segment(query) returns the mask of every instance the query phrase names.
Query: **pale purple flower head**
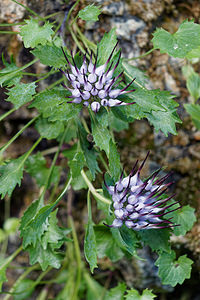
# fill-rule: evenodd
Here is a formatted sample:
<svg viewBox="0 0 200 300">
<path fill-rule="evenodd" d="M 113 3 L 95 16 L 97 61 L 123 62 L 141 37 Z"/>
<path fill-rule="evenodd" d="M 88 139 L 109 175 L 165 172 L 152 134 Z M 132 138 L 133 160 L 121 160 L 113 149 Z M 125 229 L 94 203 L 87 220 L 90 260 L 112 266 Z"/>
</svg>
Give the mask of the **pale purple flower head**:
<svg viewBox="0 0 200 300">
<path fill-rule="evenodd" d="M 172 174 L 169 173 L 160 179 L 156 179 L 160 169 L 155 172 L 146 180 L 142 181 L 140 177 L 140 173 L 149 154 L 149 152 L 139 168 L 136 170 L 138 162 L 137 160 L 129 176 L 123 178 L 123 172 L 118 182 L 116 182 L 114 186 L 108 186 L 104 180 L 105 184 L 108 191 L 112 196 L 115 218 L 113 222 L 109 227 L 121 227 L 124 223 L 129 228 L 136 230 L 149 229 L 154 229 L 178 226 L 173 224 L 171 220 L 173 218 L 163 219 L 164 216 L 180 208 L 180 206 L 172 210 L 168 209 L 179 202 L 174 202 L 168 205 L 168 201 L 175 195 L 168 197 L 164 194 L 171 183 L 164 183 L 167 178 Z"/>
<path fill-rule="evenodd" d="M 98 55 L 96 55 L 94 64 L 93 61 L 92 52 L 88 63 L 85 55 L 84 54 L 82 66 L 78 68 L 72 55 L 73 66 L 70 62 L 65 53 L 63 49 L 62 49 L 67 62 L 71 70 L 65 72 L 61 70 L 69 82 L 70 83 L 70 87 L 63 84 L 63 86 L 71 92 L 71 96 L 68 96 L 73 99 L 67 103 L 83 103 L 87 108 L 90 104 L 91 109 L 95 112 L 98 112 L 101 106 L 108 107 L 120 106 L 132 104 L 136 102 L 126 103 L 116 98 L 122 95 L 135 91 L 135 89 L 127 90 L 133 82 L 135 78 L 127 85 L 122 89 L 117 88 L 122 80 L 119 81 L 123 74 L 123 71 L 116 77 L 113 76 L 114 72 L 119 64 L 121 52 L 117 61 L 113 67 L 113 63 L 110 64 L 111 59 L 116 48 L 118 43 L 117 43 L 111 53 L 107 61 L 102 65 L 97 67 L 97 61 Z"/>
</svg>

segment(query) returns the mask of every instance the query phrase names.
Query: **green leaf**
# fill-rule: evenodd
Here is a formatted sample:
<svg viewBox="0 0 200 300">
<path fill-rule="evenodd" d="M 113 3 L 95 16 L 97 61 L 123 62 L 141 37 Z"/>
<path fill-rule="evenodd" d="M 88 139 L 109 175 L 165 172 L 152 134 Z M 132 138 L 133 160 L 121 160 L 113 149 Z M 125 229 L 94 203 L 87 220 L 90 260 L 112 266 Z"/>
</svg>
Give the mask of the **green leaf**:
<svg viewBox="0 0 200 300">
<path fill-rule="evenodd" d="M 123 251 L 121 250 L 115 240 L 114 240 L 111 232 L 110 229 L 103 225 L 99 225 L 94 227 L 95 234 L 96 240 L 97 254 L 99 259 L 100 258 L 107 257 L 111 259 L 111 261 L 115 262 L 121 259 L 124 255 Z"/>
<path fill-rule="evenodd" d="M 14 300 L 25 300 L 29 298 L 30 300 L 30 297 L 34 290 L 35 286 L 35 282 L 33 280 L 26 278 L 19 282 L 19 283 L 14 289 L 13 294 L 14 292 L 13 299 Z"/>
<path fill-rule="evenodd" d="M 18 68 L 14 62 L 13 61 L 12 56 L 11 58 L 11 62 L 10 64 L 7 62 L 2 58 L 3 62 L 5 66 L 5 68 L 1 69 L 0 72 L 0 86 L 10 86 L 18 84 L 22 76 L 21 72 L 20 72 L 13 74 L 12 72 L 17 70 Z"/>
<path fill-rule="evenodd" d="M 97 257 L 96 240 L 94 230 L 92 222 L 89 217 L 86 231 L 86 233 L 84 241 L 84 251 L 85 257 L 90 266 L 90 269 L 93 274 L 94 267 L 95 268 L 97 268 Z"/>
<path fill-rule="evenodd" d="M 3 283 L 8 281 L 6 275 L 7 264 L 6 266 L 2 267 L 4 268 L 0 267 L 0 293 L 2 291 L 2 287 Z M 1 259 L 0 258 L 0 262 L 3 263 Z"/>
<path fill-rule="evenodd" d="M 115 287 L 106 292 L 106 294 L 104 300 L 123 300 L 124 298 L 123 296 L 126 290 L 126 286 L 125 283 L 117 283 L 119 284 Z"/>
<path fill-rule="evenodd" d="M 46 182 L 48 176 L 49 170 L 46 165 L 47 165 L 46 159 L 44 158 L 40 152 L 37 152 L 37 154 L 28 157 L 28 158 L 25 165 L 26 167 L 26 171 L 33 177 L 34 177 L 37 183 L 40 187 L 44 186 Z M 55 166 L 52 173 L 49 184 L 56 183 L 59 177 L 60 169 L 58 166 Z"/>
<path fill-rule="evenodd" d="M 146 116 L 149 121 L 154 127 L 157 132 L 160 130 L 167 136 L 169 132 L 175 135 L 177 134 L 176 127 L 175 123 L 182 123 L 175 110 L 165 112 L 161 111 L 158 112 L 154 111 L 153 110 L 151 114 L 146 114 Z"/>
<path fill-rule="evenodd" d="M 86 6 L 84 9 L 83 9 L 79 11 L 78 16 L 80 18 L 85 21 L 98 21 L 98 17 L 101 13 L 101 10 L 98 8 L 100 7 L 94 6 L 94 4 Z"/>
<path fill-rule="evenodd" d="M 44 46 L 47 42 L 51 42 L 52 38 L 52 34 L 55 32 L 52 29 L 52 25 L 47 22 L 42 26 L 39 26 L 38 21 L 32 18 L 29 20 L 25 20 L 26 24 L 26 25 L 21 26 L 20 33 L 21 36 L 23 40 L 25 48 L 29 48 L 29 47 L 33 48 L 40 44 Z"/>
<path fill-rule="evenodd" d="M 196 104 L 184 104 L 184 106 L 186 110 L 191 117 L 194 123 L 198 130 L 199 128 L 200 130 L 200 105 Z"/>
<path fill-rule="evenodd" d="M 170 242 L 169 244 L 170 233 L 168 229 L 151 229 L 147 230 L 142 230 L 138 232 L 139 236 L 141 237 L 141 241 L 142 241 L 146 244 L 144 245 L 149 245 L 153 251 L 162 251 L 169 252 L 171 251 Z"/>
<path fill-rule="evenodd" d="M 121 173 L 120 156 L 117 150 L 116 144 L 110 139 L 109 146 L 109 166 L 111 174 L 114 180 L 115 181 L 119 180 L 120 175 Z"/>
<path fill-rule="evenodd" d="M 4 198 L 7 193 L 10 197 L 12 193 L 17 184 L 20 186 L 22 177 L 23 177 L 24 164 L 25 160 L 25 155 L 27 154 L 25 154 L 20 157 L 9 162 L 5 164 L 0 166 L 0 193 L 2 198 Z"/>
<path fill-rule="evenodd" d="M 98 53 L 97 66 L 103 65 L 106 62 L 112 51 L 117 42 L 117 40 L 116 29 L 114 28 L 112 29 L 111 29 L 109 33 L 105 33 L 102 39 L 98 45 L 97 44 Z"/>
<path fill-rule="evenodd" d="M 96 118 L 94 120 L 92 117 L 91 121 L 92 129 L 92 133 L 95 143 L 100 149 L 105 151 L 108 157 L 109 157 L 109 145 L 111 137 L 110 133 L 108 129 L 102 126 L 102 124 L 98 122 Z"/>
<path fill-rule="evenodd" d="M 36 122 L 35 126 L 41 136 L 47 139 L 54 139 L 60 135 L 64 130 L 64 126 L 63 122 L 58 121 L 54 122 L 50 122 L 46 119 L 42 118 L 39 118 Z"/>
<path fill-rule="evenodd" d="M 68 162 L 70 169 L 72 177 L 73 178 L 75 178 L 79 176 L 81 171 L 82 170 L 84 165 L 85 165 L 85 160 L 83 152 L 76 152 L 75 157 L 74 155 L 73 159 Z"/>
<path fill-rule="evenodd" d="M 26 83 L 20 83 L 13 87 L 6 93 L 9 97 L 5 100 L 13 103 L 15 108 L 17 109 L 26 103 L 30 102 L 32 100 L 32 96 L 36 93 L 35 88 L 36 88 L 36 84 L 33 82 L 34 83 L 30 83 L 24 84 Z"/>
<path fill-rule="evenodd" d="M 200 58 L 200 46 L 198 47 L 197 48 L 190 51 L 186 56 L 186 58 L 190 60 L 191 59 Z"/>
<path fill-rule="evenodd" d="M 39 240 L 39 244 L 41 242 L 41 238 L 45 230 L 47 230 L 48 224 L 48 218 L 50 214 L 55 206 L 55 204 L 54 203 L 46 205 L 47 206 L 41 207 L 43 208 L 38 207 L 39 203 L 40 202 L 36 201 L 28 208 L 21 220 L 20 231 L 21 229 L 21 237 L 23 237 L 23 246 L 24 250 L 28 245 L 34 244 L 33 245 L 34 248 Z M 24 221 L 26 220 L 27 222 Z"/>
<path fill-rule="evenodd" d="M 142 295 L 140 295 L 138 291 L 134 289 L 132 289 L 127 291 L 127 295 L 125 297 L 126 300 L 153 300 L 156 296 L 150 291 L 152 290 L 145 289 L 142 293 Z"/>
<path fill-rule="evenodd" d="M 179 283 L 179 285 L 183 283 L 185 279 L 189 279 L 190 278 L 191 270 L 191 266 L 193 262 L 191 259 L 187 258 L 187 256 L 185 255 L 179 257 L 178 260 L 175 260 L 176 256 L 175 252 L 173 250 L 170 254 L 164 252 L 159 255 L 159 257 L 155 263 L 155 265 L 159 267 L 159 268 L 158 274 L 162 280 L 163 285 L 164 284 L 168 284 L 174 287 L 175 286 Z"/>
<path fill-rule="evenodd" d="M 195 211 L 194 208 L 193 208 L 188 205 L 186 206 L 184 206 L 177 210 L 171 213 L 170 214 L 171 217 L 173 217 L 173 223 L 175 224 L 179 224 L 180 226 L 175 227 L 173 230 L 174 234 L 178 236 L 179 235 L 185 235 L 187 231 L 191 230 L 196 219 L 194 212 Z"/>
<path fill-rule="evenodd" d="M 57 269 L 60 268 L 61 265 L 62 255 L 59 253 L 53 248 L 48 244 L 47 249 L 46 247 L 45 251 L 38 239 L 35 244 L 35 246 L 31 245 L 29 245 L 25 250 L 29 252 L 30 260 L 30 264 L 32 265 L 38 262 L 40 265 L 43 271 L 45 271 L 46 270 L 48 266 L 52 266 L 52 267 Z"/>
<path fill-rule="evenodd" d="M 42 64 L 52 67 L 59 68 L 64 67 L 66 64 L 67 63 L 62 51 L 60 47 L 58 47 L 53 43 L 49 43 L 45 45 L 40 45 L 36 48 L 30 52 L 34 53 L 32 54 L 35 56 L 39 59 Z"/>
<path fill-rule="evenodd" d="M 48 248 L 48 244 L 52 244 L 55 246 L 61 241 L 63 242 L 67 240 L 66 235 L 66 234 L 63 228 L 59 227 L 57 224 L 58 221 L 56 216 L 58 209 L 57 209 L 51 213 L 49 217 L 49 224 L 47 230 L 46 232 L 45 230 L 43 237 L 42 235 L 42 240 L 41 244 L 44 250 L 45 250 Z M 69 233 L 69 230 L 68 231 Z"/>
<path fill-rule="evenodd" d="M 137 243 L 138 245 L 138 240 L 136 234 L 133 230 L 126 227 L 127 226 L 123 226 L 120 228 L 111 228 L 111 231 L 114 238 L 119 247 L 124 250 L 133 255 L 136 253 Z"/>
<path fill-rule="evenodd" d="M 195 72 L 193 72 L 189 77 L 186 82 L 187 87 L 190 94 L 194 100 L 195 101 L 197 101 L 200 97 L 200 78 L 199 74 L 198 74 Z"/>
<path fill-rule="evenodd" d="M 48 118 L 50 122 L 61 121 L 67 121 L 76 116 L 77 116 L 81 109 L 81 106 L 76 104 L 67 103 L 66 98 L 67 94 L 66 90 L 62 89 L 51 89 L 53 90 L 46 91 L 42 93 L 35 97 L 35 99 L 29 107 L 33 107 L 37 108 L 40 113 L 42 113 L 44 118 Z"/>
<path fill-rule="evenodd" d="M 87 291 L 86 300 L 102 300 L 102 295 L 104 291 L 104 287 L 102 286 L 87 273 L 84 274 L 85 283 L 87 287 Z"/>
<path fill-rule="evenodd" d="M 111 112 L 110 110 L 109 117 L 109 124 L 112 129 L 118 132 L 122 131 L 122 130 L 130 128 L 129 127 L 129 126 L 128 122 L 126 122 L 116 117 L 112 110 Z"/>
<path fill-rule="evenodd" d="M 82 123 L 78 123 L 78 134 L 82 151 L 83 151 L 87 165 L 92 175 L 92 178 L 95 179 L 96 172 L 100 171 L 97 161 L 97 154 L 95 150 L 93 149 L 87 140 L 87 133 L 81 124 Z"/>
<path fill-rule="evenodd" d="M 130 79 L 130 76 L 133 78 L 131 79 L 136 78 L 136 82 L 144 86 L 146 86 L 144 85 L 148 82 L 148 78 L 149 79 L 147 75 L 145 75 L 144 71 L 142 71 L 136 67 L 131 65 L 125 61 L 123 59 L 122 65 L 125 72 L 125 77 L 127 80 Z M 126 73 L 130 74 L 129 75 L 129 77 L 126 76 Z"/>
<path fill-rule="evenodd" d="M 156 29 L 155 33 L 153 33 L 153 37 L 152 41 L 154 46 L 154 48 L 160 49 L 161 53 L 167 53 L 172 56 L 175 57 L 183 58 L 187 56 L 193 49 L 195 49 L 200 46 L 200 25 L 195 23 L 193 22 L 195 21 L 191 21 L 185 20 L 180 26 L 178 30 L 174 34 L 170 34 L 170 33 L 163 29 Z"/>
</svg>

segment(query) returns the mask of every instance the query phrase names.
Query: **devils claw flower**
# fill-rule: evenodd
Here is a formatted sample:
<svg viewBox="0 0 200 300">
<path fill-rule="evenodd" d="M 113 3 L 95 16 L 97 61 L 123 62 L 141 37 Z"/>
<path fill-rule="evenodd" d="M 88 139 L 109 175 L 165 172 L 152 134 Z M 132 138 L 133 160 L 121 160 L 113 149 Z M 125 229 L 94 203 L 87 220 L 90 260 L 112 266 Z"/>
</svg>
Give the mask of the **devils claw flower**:
<svg viewBox="0 0 200 300">
<path fill-rule="evenodd" d="M 173 209 L 173 206 L 179 202 L 177 202 L 167 205 L 168 201 L 174 196 L 166 197 L 164 193 L 171 183 L 163 183 L 170 176 L 167 175 L 160 179 L 156 179 L 160 169 L 152 174 L 146 181 L 142 181 L 140 177 L 140 172 L 144 165 L 149 154 L 149 151 L 146 157 L 140 167 L 135 171 L 138 161 L 136 163 L 132 171 L 129 176 L 123 178 L 123 172 L 118 182 L 116 182 L 114 186 L 108 186 L 105 181 L 105 185 L 108 191 L 112 196 L 115 219 L 110 227 L 121 227 L 124 223 L 129 228 L 136 230 L 147 229 L 154 229 L 178 226 L 172 223 L 171 218 L 167 219 L 163 219 L 164 216 L 180 208 L 180 206 Z"/>
<path fill-rule="evenodd" d="M 112 69 L 113 62 L 108 66 L 110 62 L 118 43 L 117 43 L 113 49 L 107 61 L 102 65 L 98 67 L 96 66 L 97 62 L 98 54 L 95 58 L 95 63 L 92 62 L 92 55 L 91 53 L 89 62 L 86 61 L 86 55 L 84 55 L 82 66 L 79 69 L 76 64 L 72 55 L 73 66 L 69 61 L 62 47 L 62 50 L 68 65 L 71 70 L 70 73 L 68 70 L 65 72 L 61 70 L 69 82 L 71 87 L 63 86 L 71 92 L 71 96 L 72 100 L 67 103 L 74 103 L 78 104 L 82 102 L 86 106 L 90 106 L 95 113 L 98 112 L 101 106 L 108 107 L 120 106 L 133 104 L 136 102 L 127 103 L 117 99 L 118 96 L 129 93 L 135 90 L 127 90 L 132 83 L 135 79 L 132 80 L 125 88 L 121 89 L 117 88 L 120 82 L 117 80 L 122 77 L 123 73 L 122 71 L 117 77 L 113 77 L 114 72 L 118 65 L 121 57 L 121 52 L 116 63 Z"/>
</svg>

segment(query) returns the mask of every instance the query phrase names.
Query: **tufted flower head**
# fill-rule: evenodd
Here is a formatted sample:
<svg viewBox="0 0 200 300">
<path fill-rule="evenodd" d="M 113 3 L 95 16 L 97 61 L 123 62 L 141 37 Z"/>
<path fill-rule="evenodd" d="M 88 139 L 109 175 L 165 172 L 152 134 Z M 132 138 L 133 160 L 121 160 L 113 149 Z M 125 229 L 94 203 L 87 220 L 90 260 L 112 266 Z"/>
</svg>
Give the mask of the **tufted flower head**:
<svg viewBox="0 0 200 300">
<path fill-rule="evenodd" d="M 69 82 L 71 87 L 64 85 L 63 86 L 71 92 L 70 98 L 74 99 L 67 103 L 76 103 L 78 104 L 82 102 L 85 106 L 90 106 L 94 112 L 98 112 L 101 106 L 108 107 L 127 105 L 132 104 L 136 102 L 128 103 L 124 102 L 116 98 L 122 95 L 135 91 L 136 90 L 127 90 L 132 83 L 136 79 L 134 79 L 127 85 L 122 89 L 117 88 L 119 84 L 122 80 L 119 81 L 124 73 L 122 71 L 117 77 L 113 77 L 114 72 L 119 64 L 121 52 L 117 61 L 113 67 L 113 63 L 110 64 L 111 59 L 116 48 L 118 43 L 117 43 L 111 53 L 106 63 L 102 65 L 97 67 L 97 61 L 98 55 L 94 58 L 95 62 L 93 64 L 93 56 L 91 52 L 89 63 L 86 59 L 86 55 L 84 55 L 82 67 L 78 68 L 72 55 L 73 65 L 71 64 L 66 55 L 63 48 L 62 49 L 66 60 L 71 70 L 65 72 L 61 70 Z"/>
<path fill-rule="evenodd" d="M 140 177 L 140 173 L 149 154 L 149 152 L 139 168 L 136 170 L 138 162 L 137 160 L 129 176 L 123 178 L 123 172 L 119 181 L 113 186 L 108 186 L 104 180 L 107 189 L 112 196 L 115 219 L 110 227 L 121 227 L 124 223 L 129 228 L 136 230 L 147 229 L 173 227 L 179 225 L 174 225 L 171 221 L 172 218 L 167 219 L 163 219 L 164 216 L 180 208 L 180 207 L 171 210 L 169 209 L 179 202 L 174 202 L 168 205 L 168 202 L 174 195 L 167 197 L 164 194 L 171 183 L 164 183 L 167 178 L 171 175 L 170 173 L 160 179 L 156 179 L 160 169 L 155 172 L 146 180 L 142 181 Z"/>
</svg>

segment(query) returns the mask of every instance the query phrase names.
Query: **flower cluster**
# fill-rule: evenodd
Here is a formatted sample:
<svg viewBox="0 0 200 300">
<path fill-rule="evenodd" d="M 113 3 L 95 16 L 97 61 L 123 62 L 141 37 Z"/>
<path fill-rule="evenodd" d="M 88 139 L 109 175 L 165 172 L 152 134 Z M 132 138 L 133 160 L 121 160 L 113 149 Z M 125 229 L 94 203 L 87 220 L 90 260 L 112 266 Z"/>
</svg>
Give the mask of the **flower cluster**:
<svg viewBox="0 0 200 300">
<path fill-rule="evenodd" d="M 180 206 L 172 210 L 167 210 L 179 202 L 173 202 L 172 204 L 166 205 L 167 203 L 174 195 L 166 198 L 164 194 L 167 189 L 172 183 L 164 183 L 166 179 L 170 176 L 170 173 L 160 179 L 156 179 L 160 169 L 152 174 L 146 181 L 142 181 L 140 177 L 140 173 L 149 154 L 149 152 L 139 168 L 135 172 L 138 162 L 138 160 L 129 176 L 123 178 L 123 172 L 119 181 L 113 186 L 108 186 L 104 180 L 107 189 L 112 196 L 115 219 L 110 227 L 121 227 L 124 223 L 129 228 L 136 230 L 171 227 L 176 226 L 171 221 L 172 218 L 166 219 L 162 219 L 162 217 L 180 208 Z"/>
<path fill-rule="evenodd" d="M 136 102 L 127 103 L 117 99 L 118 96 L 135 91 L 136 90 L 127 90 L 133 82 L 135 78 L 127 85 L 122 89 L 117 88 L 122 80 L 119 81 L 124 73 L 122 71 L 117 77 L 113 77 L 114 72 L 119 64 L 121 52 L 116 63 L 114 67 L 112 68 L 113 63 L 110 64 L 111 59 L 116 48 L 118 44 L 116 44 L 109 57 L 105 64 L 97 67 L 97 61 L 98 55 L 94 56 L 95 63 L 92 62 L 93 58 L 92 52 L 88 63 L 86 59 L 86 55 L 84 55 L 82 67 L 78 68 L 74 60 L 73 55 L 72 56 L 73 66 L 70 62 L 62 48 L 65 58 L 72 72 L 61 70 L 67 79 L 70 83 L 71 87 L 69 87 L 63 84 L 63 86 L 71 92 L 71 96 L 68 97 L 74 99 L 67 103 L 76 103 L 78 104 L 82 102 L 87 107 L 90 103 L 91 108 L 94 112 L 98 112 L 101 106 L 108 107 L 127 105 L 132 104 Z"/>
</svg>

